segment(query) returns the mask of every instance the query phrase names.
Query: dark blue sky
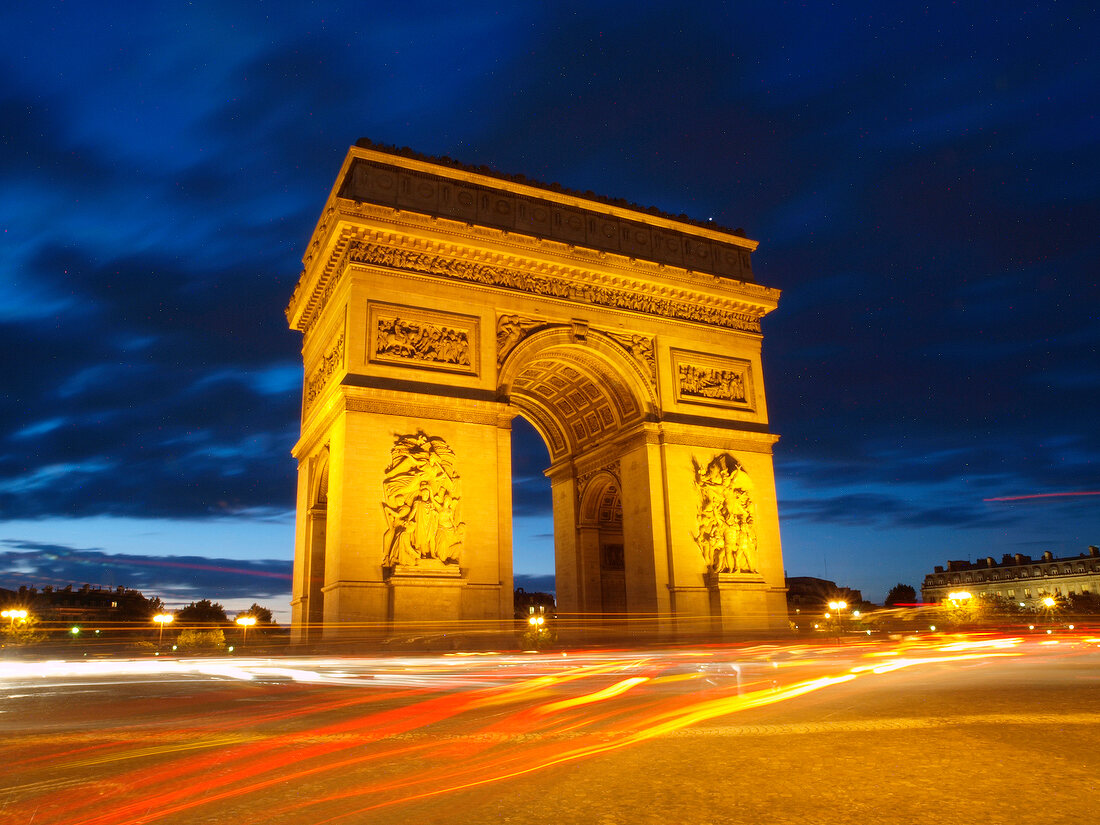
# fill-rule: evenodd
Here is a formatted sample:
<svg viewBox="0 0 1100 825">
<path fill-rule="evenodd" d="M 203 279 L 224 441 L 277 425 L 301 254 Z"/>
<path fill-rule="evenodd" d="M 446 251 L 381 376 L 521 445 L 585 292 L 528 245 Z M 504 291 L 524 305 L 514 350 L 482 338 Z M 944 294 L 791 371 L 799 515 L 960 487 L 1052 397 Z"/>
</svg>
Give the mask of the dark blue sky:
<svg viewBox="0 0 1100 825">
<path fill-rule="evenodd" d="M 218 3 L 12 3 L 0 13 L 0 329 L 5 357 L 0 409 L 0 584 L 130 584 L 187 598 L 282 598 L 290 559 L 300 380 L 299 339 L 281 315 L 300 270 L 300 257 L 348 146 L 361 137 L 743 228 L 761 244 L 753 262 L 759 281 L 784 290 L 780 308 L 765 321 L 765 371 L 773 427 L 785 561 L 790 575 L 827 575 L 879 601 L 897 580 L 913 584 L 943 560 L 1017 552 L 1075 554 L 1100 541 L 1100 495 L 1075 495 L 992 502 L 997 497 L 1100 491 L 1100 230 L 1100 25 L 1088 3 L 913 4 L 909 3 L 404 3 Z M 517 465 L 517 573 L 542 574 L 554 569 L 540 447 L 521 437 Z M 210 579 L 200 559 L 234 572 Z"/>
</svg>

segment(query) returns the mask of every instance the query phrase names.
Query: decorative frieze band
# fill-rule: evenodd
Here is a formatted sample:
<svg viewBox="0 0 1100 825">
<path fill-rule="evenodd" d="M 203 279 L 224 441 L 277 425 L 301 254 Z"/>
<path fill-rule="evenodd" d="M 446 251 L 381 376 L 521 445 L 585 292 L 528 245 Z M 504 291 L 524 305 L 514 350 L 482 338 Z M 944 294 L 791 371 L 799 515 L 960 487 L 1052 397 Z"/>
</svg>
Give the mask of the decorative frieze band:
<svg viewBox="0 0 1100 825">
<path fill-rule="evenodd" d="M 722 309 L 709 305 L 651 295 L 646 293 L 596 284 L 575 282 L 563 278 L 539 274 L 430 253 L 380 245 L 358 240 L 349 242 L 346 255 L 349 262 L 441 276 L 548 297 L 638 312 L 754 333 L 760 333 L 760 319 L 748 313 Z M 326 285 L 326 293 L 335 287 Z M 327 299 L 327 293 L 321 300 L 322 305 Z"/>
</svg>

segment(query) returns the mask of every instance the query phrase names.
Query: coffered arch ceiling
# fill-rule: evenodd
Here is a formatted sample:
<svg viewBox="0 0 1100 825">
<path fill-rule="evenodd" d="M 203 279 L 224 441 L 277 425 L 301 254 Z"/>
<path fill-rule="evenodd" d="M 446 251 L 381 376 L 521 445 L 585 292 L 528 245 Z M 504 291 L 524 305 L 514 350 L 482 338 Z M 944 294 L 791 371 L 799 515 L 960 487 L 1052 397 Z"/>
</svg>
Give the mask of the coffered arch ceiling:
<svg viewBox="0 0 1100 825">
<path fill-rule="evenodd" d="M 617 477 L 609 471 L 602 471 L 590 479 L 582 491 L 579 523 L 604 529 L 621 531 L 623 518 L 620 483 Z"/>
<path fill-rule="evenodd" d="M 633 380 L 623 373 L 623 368 L 590 346 L 567 344 L 552 344 L 548 346 L 536 346 L 510 360 L 510 378 L 503 390 L 509 399 L 544 437 L 553 462 L 567 455 L 577 455 L 602 444 L 625 427 L 642 421 L 646 411 L 643 400 L 632 386 Z"/>
</svg>

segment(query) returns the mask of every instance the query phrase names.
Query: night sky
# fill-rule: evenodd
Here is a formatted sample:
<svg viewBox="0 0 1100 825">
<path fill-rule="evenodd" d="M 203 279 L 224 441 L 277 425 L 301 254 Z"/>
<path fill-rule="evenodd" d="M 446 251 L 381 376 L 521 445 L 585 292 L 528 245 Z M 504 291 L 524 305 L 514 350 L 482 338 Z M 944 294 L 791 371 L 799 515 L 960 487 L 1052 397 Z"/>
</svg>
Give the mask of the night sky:
<svg viewBox="0 0 1100 825">
<path fill-rule="evenodd" d="M 0 402 L 0 585 L 128 585 L 179 603 L 206 596 L 227 604 L 262 602 L 287 615 L 301 379 L 300 340 L 283 318 L 305 247 L 347 148 L 360 137 L 735 227 L 761 243 L 753 262 L 758 281 L 784 291 L 778 309 L 764 321 L 764 367 L 775 452 L 784 558 L 788 574 L 829 577 L 879 602 L 898 581 L 917 586 L 935 563 L 1009 553 L 1075 555 L 1100 542 L 1100 64 L 1100 23 L 1088 3 L 616 3 L 18 2 L 0 10 L 0 329 L 5 354 Z M 553 566 L 545 449 L 529 428 L 516 428 L 516 571 L 518 584 L 544 584 Z"/>
</svg>

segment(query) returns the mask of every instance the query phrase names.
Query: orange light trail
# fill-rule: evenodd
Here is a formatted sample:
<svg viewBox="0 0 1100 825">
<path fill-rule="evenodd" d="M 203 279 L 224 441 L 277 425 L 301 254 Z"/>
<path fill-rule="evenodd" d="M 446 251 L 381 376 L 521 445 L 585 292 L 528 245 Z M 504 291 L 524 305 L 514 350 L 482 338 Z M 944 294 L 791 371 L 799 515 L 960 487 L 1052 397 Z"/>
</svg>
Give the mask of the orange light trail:
<svg viewBox="0 0 1100 825">
<path fill-rule="evenodd" d="M 0 786 L 6 816 L 40 825 L 146 825 L 181 816 L 206 820 L 223 802 L 261 795 L 287 783 L 307 789 L 298 800 L 268 808 L 268 822 L 330 823 L 518 778 L 662 737 L 708 721 L 923 665 L 946 666 L 1029 654 L 1062 655 L 1097 642 L 1088 632 L 1064 640 L 1057 650 L 1016 637 L 923 635 L 891 643 L 726 647 L 638 655 L 625 651 L 536 656 L 436 657 L 321 662 L 240 660 L 229 663 L 159 663 L 161 678 L 218 685 L 198 692 L 167 729 L 154 722 L 164 699 L 150 697 L 128 702 L 123 712 L 108 698 L 92 698 L 74 717 L 101 720 L 99 728 L 65 735 L 24 728 L 25 733 L 0 744 L 8 781 Z M 16 683 L 19 691 L 33 691 L 36 677 L 46 690 L 89 675 L 148 680 L 157 674 L 148 663 L 40 663 L 38 676 L 26 662 L 0 668 L 0 689 Z M 112 789 L 109 808 L 96 789 L 104 783 Z M 63 720 L 50 720 L 53 730 L 65 730 Z M 416 689 L 394 689 L 405 678 Z"/>
<path fill-rule="evenodd" d="M 635 686 L 648 681 L 650 677 L 631 677 L 599 691 L 583 696 L 547 704 L 535 709 L 536 713 L 545 714 L 607 700 L 620 695 Z"/>
</svg>

